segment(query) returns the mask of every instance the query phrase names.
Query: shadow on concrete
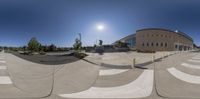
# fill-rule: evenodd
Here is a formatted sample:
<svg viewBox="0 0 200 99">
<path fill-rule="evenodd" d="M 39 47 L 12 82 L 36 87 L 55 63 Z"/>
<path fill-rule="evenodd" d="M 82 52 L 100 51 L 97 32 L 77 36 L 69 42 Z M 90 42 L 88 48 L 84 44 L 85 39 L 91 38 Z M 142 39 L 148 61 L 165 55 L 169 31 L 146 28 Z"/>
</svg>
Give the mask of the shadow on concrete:
<svg viewBox="0 0 200 99">
<path fill-rule="evenodd" d="M 115 65 L 103 63 L 101 63 L 101 66 L 110 68 L 119 69 L 131 69 L 131 65 Z"/>
<path fill-rule="evenodd" d="M 101 63 L 101 66 L 109 68 L 120 69 L 132 69 L 132 66 L 130 65 L 115 65 L 111 64 Z M 137 66 L 133 66 L 136 68 L 143 69 L 148 69 L 148 68 L 144 66 L 147 66 L 153 63 L 152 61 L 148 61 L 148 62 L 137 64 L 135 65 Z M 155 62 L 159 62 L 162 61 L 162 58 L 159 58 L 155 60 Z M 168 57 L 163 57 L 166 58 Z"/>
<path fill-rule="evenodd" d="M 77 58 L 72 55 L 26 55 L 20 54 L 16 52 L 12 52 L 12 54 L 23 59 L 36 63 L 50 65 L 56 65 L 70 63 L 80 60 L 80 59 Z"/>
</svg>

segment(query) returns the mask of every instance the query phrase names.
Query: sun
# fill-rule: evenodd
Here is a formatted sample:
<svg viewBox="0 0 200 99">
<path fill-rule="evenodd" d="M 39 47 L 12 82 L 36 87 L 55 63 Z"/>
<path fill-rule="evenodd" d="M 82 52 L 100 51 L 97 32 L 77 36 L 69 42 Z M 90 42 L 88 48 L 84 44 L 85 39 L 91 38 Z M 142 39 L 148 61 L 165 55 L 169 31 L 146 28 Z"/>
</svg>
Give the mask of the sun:
<svg viewBox="0 0 200 99">
<path fill-rule="evenodd" d="M 100 25 L 102 24 L 98 25 L 97 26 L 97 30 L 104 30 L 105 26 L 104 28 L 104 25 Z"/>
</svg>

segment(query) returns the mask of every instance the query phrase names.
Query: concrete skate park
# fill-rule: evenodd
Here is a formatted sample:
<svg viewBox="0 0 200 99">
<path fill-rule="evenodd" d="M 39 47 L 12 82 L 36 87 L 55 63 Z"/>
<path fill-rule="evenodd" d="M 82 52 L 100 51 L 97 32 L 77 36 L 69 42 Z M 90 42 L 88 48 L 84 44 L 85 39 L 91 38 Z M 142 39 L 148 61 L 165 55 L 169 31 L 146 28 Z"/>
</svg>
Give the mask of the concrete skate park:
<svg viewBox="0 0 200 99">
<path fill-rule="evenodd" d="M 18 57 L 12 54 L 8 53 L 0 52 L 0 70 L 1 68 L 0 85 L 1 88 L 0 93 L 0 98 L 3 99 L 55 99 L 88 98 L 92 99 L 97 98 L 127 98 L 136 99 L 140 98 L 145 99 L 191 99 L 200 97 L 200 53 L 198 52 L 184 51 L 186 52 L 167 52 L 145 53 L 139 53 L 132 51 L 134 52 L 127 52 L 105 53 L 101 55 L 94 53 L 86 53 L 89 55 L 83 59 L 75 61 L 70 63 L 55 65 L 48 65 L 35 63 Z"/>
</svg>

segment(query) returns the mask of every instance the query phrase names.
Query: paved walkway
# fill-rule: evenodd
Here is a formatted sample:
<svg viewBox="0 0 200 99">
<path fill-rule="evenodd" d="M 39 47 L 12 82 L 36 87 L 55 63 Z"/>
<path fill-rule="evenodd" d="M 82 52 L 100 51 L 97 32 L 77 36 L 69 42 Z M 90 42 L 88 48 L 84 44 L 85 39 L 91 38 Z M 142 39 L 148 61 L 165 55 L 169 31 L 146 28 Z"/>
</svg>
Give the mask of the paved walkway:
<svg viewBox="0 0 200 99">
<path fill-rule="evenodd" d="M 200 84 L 200 69 L 199 71 L 200 64 L 192 63 L 193 62 L 188 63 L 188 60 L 190 60 L 195 57 L 198 57 L 196 56 L 191 56 L 191 54 L 187 53 L 183 54 L 180 54 L 163 61 L 163 62 L 157 64 L 156 67 L 156 87 L 159 95 L 164 97 L 175 98 L 189 98 L 187 99 L 195 98 L 199 98 L 200 96 L 200 90 L 199 92 Z M 196 60 L 196 61 L 200 61 L 200 60 Z M 198 55 L 199 57 L 199 54 Z M 197 65 L 194 65 L 195 64 Z"/>
<path fill-rule="evenodd" d="M 49 95 L 52 89 L 53 79 L 52 80 L 53 75 L 53 73 L 52 75 L 54 69 L 52 67 L 33 63 L 19 58 L 13 55 L 1 52 L 0 57 L 0 90 L 0 97 L 1 99 L 14 98 L 26 99 L 31 98 L 38 98 L 45 97 Z M 46 69 L 41 69 L 44 68 Z"/>
<path fill-rule="evenodd" d="M 137 98 L 148 99 L 185 99 L 200 98 L 200 53 L 195 53 L 187 52 L 185 53 L 180 53 L 176 54 L 163 58 L 162 54 L 157 56 L 161 56 L 157 61 L 146 64 L 147 69 L 133 68 L 115 68 L 92 64 L 85 61 L 81 60 L 67 64 L 59 65 L 43 65 L 30 62 L 19 58 L 13 55 L 4 53 L 0 53 L 0 88 L 5 90 L 0 90 L 0 99 L 10 98 L 29 99 L 53 99 L 84 98 L 88 98 L 92 99 L 97 98 L 132 98 L 139 99 Z M 126 67 L 127 64 L 117 64 L 117 63 L 112 66 L 122 66 Z M 104 60 L 109 60 L 109 58 L 104 58 Z M 118 57 L 113 57 L 114 59 L 118 59 Z M 170 55 L 166 51 L 166 55 Z M 121 55 L 125 53 L 121 53 Z"/>
<path fill-rule="evenodd" d="M 129 83 L 129 84 L 113 87 L 92 87 L 87 90 L 81 92 L 69 94 L 59 94 L 59 96 L 67 98 L 141 98 L 149 96 L 151 94 L 153 87 L 153 70 L 144 70 L 142 74 L 135 80 Z M 145 80 L 147 81 L 144 81 Z"/>
</svg>

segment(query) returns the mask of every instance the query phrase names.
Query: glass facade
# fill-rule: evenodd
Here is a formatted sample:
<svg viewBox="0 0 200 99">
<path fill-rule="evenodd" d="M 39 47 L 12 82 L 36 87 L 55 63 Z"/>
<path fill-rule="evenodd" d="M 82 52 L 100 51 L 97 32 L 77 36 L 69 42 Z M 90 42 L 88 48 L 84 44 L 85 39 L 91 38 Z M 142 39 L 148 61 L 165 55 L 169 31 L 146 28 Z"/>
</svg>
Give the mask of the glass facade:
<svg viewBox="0 0 200 99">
<path fill-rule="evenodd" d="M 133 47 L 136 45 L 136 39 L 134 38 L 129 38 L 131 39 L 127 39 L 126 42 L 128 45 L 128 46 Z"/>
<path fill-rule="evenodd" d="M 179 51 L 185 51 L 193 49 L 192 48 L 192 47 L 185 45 L 179 44 L 175 44 L 175 49 Z"/>
</svg>

